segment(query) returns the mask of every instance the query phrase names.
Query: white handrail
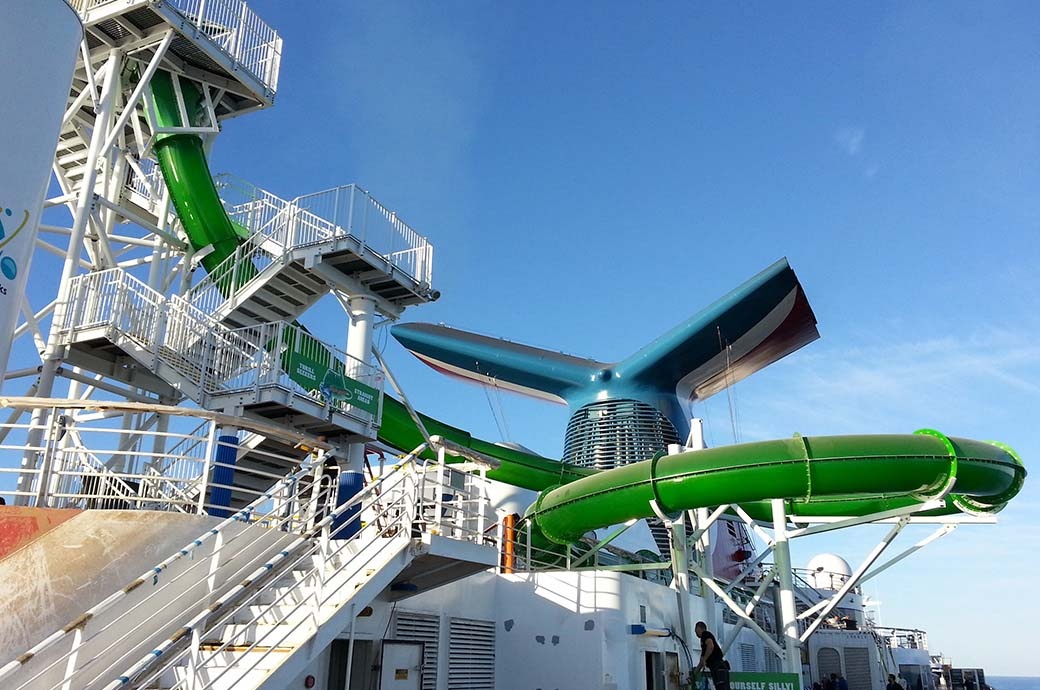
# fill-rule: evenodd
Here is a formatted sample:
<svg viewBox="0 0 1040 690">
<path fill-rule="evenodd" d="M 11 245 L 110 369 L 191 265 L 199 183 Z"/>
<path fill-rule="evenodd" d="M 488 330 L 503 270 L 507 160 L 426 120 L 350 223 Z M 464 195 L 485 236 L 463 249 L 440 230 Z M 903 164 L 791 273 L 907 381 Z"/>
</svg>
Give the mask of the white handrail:
<svg viewBox="0 0 1040 690">
<path fill-rule="evenodd" d="M 392 211 L 376 200 L 366 190 L 352 184 L 298 197 L 290 202 L 251 184 L 228 175 L 220 175 L 216 181 L 226 201 L 228 214 L 234 222 L 250 231 L 250 238 L 188 292 L 187 299 L 207 313 L 213 313 L 254 280 L 265 269 L 291 250 L 340 238 L 352 237 L 363 251 L 382 259 L 388 272 L 397 271 L 421 286 L 429 287 L 432 283 L 433 248 L 429 241 L 405 223 Z M 250 277 L 241 282 L 243 275 Z"/>
<path fill-rule="evenodd" d="M 0 682 L 8 678 L 20 667 L 68 636 L 90 620 L 96 618 L 122 600 L 149 579 L 166 570 L 174 563 L 186 557 L 193 558 L 197 550 L 223 533 L 229 525 L 249 520 L 251 515 L 263 504 L 275 497 L 279 492 L 273 489 L 260 496 L 249 505 L 222 521 L 216 526 L 143 573 L 120 590 L 113 593 L 86 611 L 67 625 L 50 635 L 19 657 L 0 668 Z M 282 479 L 279 488 L 291 485 L 314 470 L 308 466 Z"/>
<path fill-rule="evenodd" d="M 278 598 L 244 623 L 236 623 L 241 629 L 202 656 L 198 654 L 198 623 L 191 626 L 195 639 L 192 646 L 181 650 L 164 663 L 156 664 L 155 655 L 147 656 L 121 675 L 147 685 L 191 655 L 188 668 L 197 671 L 226 651 L 244 652 L 255 651 L 250 664 L 227 665 L 204 684 L 185 678 L 170 690 L 190 687 L 199 690 L 212 689 L 229 671 L 244 674 L 254 669 L 302 627 L 311 625 L 314 616 L 303 616 L 294 623 L 288 622 L 294 613 L 308 607 L 322 608 L 332 602 L 340 592 L 352 584 L 357 588 L 359 576 L 379 557 L 393 548 L 393 540 L 378 537 L 408 536 L 414 529 L 445 533 L 454 538 L 484 543 L 483 512 L 486 501 L 483 478 L 463 473 L 469 480 L 479 480 L 478 488 L 461 489 L 468 498 L 455 510 L 442 511 L 442 491 L 461 491 L 450 479 L 457 471 L 441 463 L 422 467 L 412 460 L 425 443 L 389 474 L 379 478 L 348 504 L 339 507 L 314 528 L 320 535 L 287 566 L 304 574 L 285 587 Z M 353 542 L 344 541 L 334 550 L 329 550 L 330 539 L 356 521 L 361 525 L 362 511 L 333 531 L 329 529 L 336 518 L 359 505 L 375 509 L 375 515 L 369 514 L 361 530 L 374 529 L 375 540 L 366 542 L 345 562 L 337 563 L 336 559 L 347 551 Z M 299 597 L 288 611 L 280 612 L 268 632 L 254 639 L 245 632 L 264 618 L 281 607 L 291 594 L 309 585 L 315 588 L 318 597 Z M 222 614 L 217 621 L 206 621 L 209 630 L 234 619 L 237 612 L 252 604 L 260 593 L 259 589 L 234 608 L 221 607 Z M 378 499 L 406 486 L 412 489 L 399 492 L 395 500 L 380 508 Z M 352 589 L 346 597 L 332 605 L 337 610 L 351 601 Z M 277 639 L 268 639 L 279 625 L 286 628 Z M 165 653 L 177 641 L 171 638 L 169 646 L 158 648 Z M 470 502 L 476 503 L 476 511 L 463 508 Z M 111 683 L 104 690 L 117 690 L 119 684 Z M 332 564 L 332 573 L 326 572 L 324 564 Z M 476 527 L 466 527 L 467 516 Z M 387 486 L 387 477 L 399 477 Z M 312 558 L 320 552 L 321 559 Z"/>
<path fill-rule="evenodd" d="M 155 4 L 165 4 L 179 14 L 200 33 L 208 37 L 211 42 L 262 84 L 273 96 L 277 89 L 280 68 L 282 40 L 276 31 L 257 16 L 244 0 L 150 0 Z M 68 0 L 73 8 L 85 16 L 87 11 L 118 0 Z"/>
<path fill-rule="evenodd" d="M 294 353 L 324 362 L 328 369 L 345 375 L 382 393 L 383 377 L 381 370 L 313 338 L 297 325 L 281 322 L 231 329 L 214 318 L 208 311 L 179 296 L 165 297 L 121 269 L 115 268 L 75 277 L 60 332 L 71 343 L 81 331 L 102 328 L 116 342 L 119 337 L 131 339 L 135 351 L 148 353 L 150 368 L 162 375 L 161 365 L 168 367 L 184 379 L 179 388 L 182 393 L 205 405 L 210 396 L 261 386 L 278 386 L 298 393 L 368 425 L 378 425 L 381 416 L 347 402 L 338 402 L 317 390 L 301 385 L 282 360 L 283 349 L 313 343 L 309 351 Z"/>
<path fill-rule="evenodd" d="M 256 575 L 266 575 L 280 566 L 280 571 L 299 570 L 296 566 L 305 565 L 305 573 L 273 603 L 266 607 L 264 613 L 269 612 L 291 593 L 303 587 L 313 575 L 321 573 L 312 556 L 322 552 L 324 562 L 330 562 L 334 555 L 326 552 L 328 540 L 356 520 L 360 523 L 360 512 L 346 524 L 334 531 L 330 531 L 331 524 L 345 512 L 372 504 L 364 500 L 375 495 L 377 485 L 382 485 L 382 491 L 392 491 L 408 483 L 409 474 L 401 472 L 386 475 L 370 485 L 349 502 L 337 508 L 315 525 L 308 535 L 314 538 L 302 544 L 294 552 L 282 551 L 258 569 Z M 246 586 L 241 586 L 225 594 L 213 609 L 219 614 L 214 621 L 210 609 L 190 620 L 185 627 L 193 632 L 206 632 L 199 627 L 204 623 L 206 631 L 212 629 L 233 618 L 235 614 L 252 604 L 263 590 L 248 581 Z M 162 654 L 147 654 L 131 667 L 120 674 L 120 677 L 137 678 L 148 672 L 148 677 L 140 679 L 146 685 L 193 652 L 198 653 L 197 647 L 201 640 L 196 639 L 195 645 L 181 650 L 168 659 L 162 659 Z M 196 658 L 196 669 L 213 660 L 231 647 L 236 647 L 236 651 L 250 651 L 260 646 L 269 647 L 254 662 L 251 667 L 236 669 L 242 672 L 248 672 L 299 627 L 298 623 L 279 639 L 263 646 L 259 643 L 268 641 L 263 637 L 247 645 L 233 643 L 234 638 L 225 641 L 205 657 Z M 412 513 L 402 509 L 397 526 L 403 536 L 411 524 Z M 293 607 L 293 612 L 311 604 L 320 607 L 328 598 L 315 602 L 309 598 L 304 598 Z M 387 506 L 383 512 L 388 514 L 392 509 L 407 505 L 407 492 L 402 491 L 400 499 L 392 506 Z M 356 564 L 356 557 L 348 561 L 356 573 L 369 564 L 374 556 L 370 555 L 361 565 Z M 162 652 L 168 652 L 179 640 L 172 637 L 156 649 Z M 203 686 L 196 685 L 196 690 L 203 690 L 212 686 L 229 669 L 225 670 Z M 120 681 L 113 681 L 103 690 L 117 690 Z M 252 593 L 234 606 L 227 606 L 245 593 Z M 376 541 L 380 546 L 376 553 L 382 552 L 389 544 Z M 336 568 L 340 576 L 348 564 L 344 563 Z M 245 626 L 255 623 L 264 615 L 261 613 Z M 335 553 L 341 553 L 349 542 L 345 542 Z M 385 529 L 376 536 L 385 536 Z"/>
</svg>

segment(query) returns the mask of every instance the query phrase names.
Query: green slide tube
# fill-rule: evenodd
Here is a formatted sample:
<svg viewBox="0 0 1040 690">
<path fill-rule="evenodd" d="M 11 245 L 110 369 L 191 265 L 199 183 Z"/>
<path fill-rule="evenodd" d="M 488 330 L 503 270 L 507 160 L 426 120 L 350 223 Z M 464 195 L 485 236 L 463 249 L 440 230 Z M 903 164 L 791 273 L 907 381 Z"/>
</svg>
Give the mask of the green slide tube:
<svg viewBox="0 0 1040 690">
<path fill-rule="evenodd" d="M 652 500 L 666 513 L 724 504 L 741 504 L 755 519 L 772 519 L 767 500 L 787 499 L 790 511 L 802 515 L 863 515 L 920 503 L 939 496 L 952 480 L 952 491 L 938 513 L 985 513 L 999 510 L 1020 491 L 1026 472 L 1021 460 L 1009 449 L 985 442 L 920 433 L 909 435 L 873 435 L 793 438 L 735 445 L 654 458 L 615 469 L 543 492 L 528 515 L 548 539 L 558 544 L 572 543 L 590 530 L 636 518 L 653 517 Z"/>
<path fill-rule="evenodd" d="M 212 272 L 234 252 L 243 239 L 227 214 L 214 185 L 201 138 L 194 134 L 158 134 L 154 147 L 157 158 L 173 203 L 192 248 L 198 252 L 211 245 L 212 249 L 200 262 L 208 272 Z M 150 85 L 155 105 L 157 124 L 162 127 L 180 127 L 188 125 L 182 121 L 170 72 L 159 71 L 153 77 Z M 199 107 L 201 103 L 199 92 L 188 82 L 182 81 L 181 87 L 185 102 Z M 245 282 L 256 274 L 255 266 L 241 266 L 243 274 L 236 279 L 238 283 Z"/>
<path fill-rule="evenodd" d="M 203 267 L 212 274 L 233 253 L 245 237 L 228 216 L 214 184 L 201 138 L 194 133 L 158 134 L 154 149 L 170 195 L 192 248 L 198 252 L 212 245 L 212 250 L 201 261 Z M 424 416 L 424 424 L 430 432 L 502 460 L 502 468 L 491 473 L 496 480 L 537 491 L 595 474 L 595 470 L 570 466 L 556 461 L 473 438 L 466 432 Z M 424 440 L 403 404 L 385 395 L 380 439 L 397 448 L 408 451 L 420 445 Z M 178 106 L 172 75 L 159 70 L 150 83 L 158 125 L 164 127 L 184 127 Z M 253 278 L 257 273 L 253 264 L 225 268 L 236 272 L 233 280 L 220 280 L 216 283 L 226 293 Z M 196 116 L 191 110 L 201 108 L 201 96 L 188 81 L 180 81 L 180 87 L 189 111 L 189 121 Z"/>
<path fill-rule="evenodd" d="M 489 478 L 518 487 L 538 491 L 554 487 L 598 474 L 599 470 L 576 466 L 475 438 L 465 431 L 448 425 L 420 413 L 419 417 L 431 436 L 439 435 L 457 444 L 488 456 L 498 461 L 501 466 L 486 473 Z M 382 420 L 378 435 L 381 442 L 404 451 L 410 451 L 423 443 L 424 438 L 412 419 L 403 403 L 384 394 Z M 427 449 L 421 456 L 429 459 L 435 458 L 435 454 Z"/>
<path fill-rule="evenodd" d="M 667 513 L 722 504 L 739 504 L 757 519 L 769 519 L 769 499 L 787 499 L 791 509 L 801 515 L 862 515 L 923 502 L 954 486 L 939 513 L 998 511 L 1019 492 L 1027 472 L 1013 450 L 1000 444 L 945 437 L 935 431 L 910 435 L 845 436 L 784 439 L 661 456 L 607 471 L 579 467 L 471 437 L 469 433 L 422 415 L 427 431 L 496 459 L 500 465 L 487 473 L 491 479 L 541 492 L 526 516 L 535 529 L 533 539 L 548 545 L 573 543 L 590 530 L 652 515 L 652 499 Z M 245 238 L 228 216 L 214 186 L 201 139 L 193 134 L 159 134 L 155 145 L 156 155 L 181 223 L 195 252 L 213 248 L 200 262 L 209 273 L 217 270 Z M 420 445 L 424 439 L 402 403 L 385 395 L 379 440 L 406 452 Z M 150 83 L 159 126 L 183 127 L 170 74 L 159 71 Z M 257 275 L 254 265 L 235 266 L 233 280 L 217 282 L 230 291 Z M 198 92 L 184 82 L 181 89 L 188 102 L 200 103 Z"/>
</svg>

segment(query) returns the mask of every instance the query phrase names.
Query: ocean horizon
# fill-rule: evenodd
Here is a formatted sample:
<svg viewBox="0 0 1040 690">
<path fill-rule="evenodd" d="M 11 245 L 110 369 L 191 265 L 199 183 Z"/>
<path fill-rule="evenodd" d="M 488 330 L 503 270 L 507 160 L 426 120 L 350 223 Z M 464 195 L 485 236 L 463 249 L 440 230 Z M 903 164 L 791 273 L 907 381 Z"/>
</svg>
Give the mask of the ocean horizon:
<svg viewBox="0 0 1040 690">
<path fill-rule="evenodd" d="M 987 675 L 986 682 L 997 690 L 1040 690 L 1040 676 L 991 676 Z"/>
</svg>

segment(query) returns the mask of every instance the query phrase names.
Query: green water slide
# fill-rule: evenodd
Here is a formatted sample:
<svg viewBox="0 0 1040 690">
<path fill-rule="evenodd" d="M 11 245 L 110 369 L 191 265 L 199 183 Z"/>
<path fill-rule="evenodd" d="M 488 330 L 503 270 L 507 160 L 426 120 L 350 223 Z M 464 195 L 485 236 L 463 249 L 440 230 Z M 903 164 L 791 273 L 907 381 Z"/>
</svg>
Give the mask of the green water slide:
<svg viewBox="0 0 1040 690">
<path fill-rule="evenodd" d="M 861 515 L 919 504 L 941 495 L 944 505 L 932 513 L 985 513 L 998 511 L 1020 491 L 1027 472 L 1013 450 L 1001 444 L 951 438 L 930 430 L 910 435 L 803 437 L 737 445 L 656 457 L 607 471 L 579 467 L 474 438 L 469 433 L 420 414 L 427 431 L 495 459 L 500 465 L 487 473 L 490 478 L 541 493 L 526 517 L 536 529 L 536 538 L 547 545 L 572 543 L 589 530 L 652 516 L 651 500 L 667 513 L 722 504 L 740 504 L 753 518 L 770 519 L 770 499 L 785 499 L 795 514 L 820 516 Z M 212 273 L 244 240 L 244 232 L 229 219 L 214 185 L 201 139 L 194 134 L 168 134 L 157 136 L 156 154 L 177 213 L 195 252 L 213 247 L 201 262 Z M 402 403 L 385 395 L 379 440 L 406 452 L 420 445 L 424 438 Z M 183 126 L 170 75 L 159 72 L 151 82 L 158 124 L 170 127 Z M 219 281 L 232 289 L 257 275 L 252 264 L 235 267 L 234 281 Z M 181 85 L 187 103 L 198 96 L 187 84 Z"/>
<path fill-rule="evenodd" d="M 245 232 L 231 221 L 222 203 L 213 181 L 201 138 L 194 133 L 158 134 L 154 147 L 157 158 L 173 204 L 193 250 L 199 252 L 208 247 L 213 247 L 200 261 L 207 272 L 212 272 L 231 255 L 245 238 Z M 184 127 L 195 123 L 182 121 L 171 74 L 160 70 L 153 77 L 150 84 L 158 127 Z M 188 107 L 201 112 L 201 95 L 189 81 L 181 81 L 180 85 L 184 100 Z M 244 283 L 257 274 L 254 266 L 241 266 L 237 283 Z M 196 117 L 195 113 L 188 112 L 189 121 Z"/>
<path fill-rule="evenodd" d="M 547 540 L 536 539 L 536 546 L 573 543 L 589 530 L 655 515 L 650 502 L 654 500 L 667 513 L 723 504 L 740 504 L 754 519 L 771 520 L 770 499 L 786 499 L 791 512 L 805 516 L 860 516 L 918 504 L 943 496 L 945 505 L 926 514 L 996 513 L 1020 491 L 1027 472 L 1018 454 L 1003 444 L 948 437 L 926 429 L 914 434 L 802 437 L 734 445 L 652 458 L 606 471 L 578 467 L 473 438 L 469 433 L 419 415 L 431 435 L 438 435 L 496 459 L 501 467 L 487 472 L 491 479 L 542 492 L 526 516 Z M 385 399 L 380 440 L 399 448 L 415 448 L 423 439 L 401 402 Z"/>
</svg>

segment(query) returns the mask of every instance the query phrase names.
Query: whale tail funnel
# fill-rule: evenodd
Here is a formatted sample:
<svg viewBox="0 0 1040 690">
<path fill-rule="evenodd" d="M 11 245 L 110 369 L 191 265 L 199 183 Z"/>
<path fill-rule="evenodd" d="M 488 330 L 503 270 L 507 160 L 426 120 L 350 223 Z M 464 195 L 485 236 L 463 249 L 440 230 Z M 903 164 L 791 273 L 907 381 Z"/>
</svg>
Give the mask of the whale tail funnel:
<svg viewBox="0 0 1040 690">
<path fill-rule="evenodd" d="M 605 363 L 434 324 L 402 324 L 391 327 L 392 336 L 424 362 L 444 373 L 570 406 L 572 413 L 565 442 L 564 460 L 577 464 L 606 468 L 647 457 L 684 437 L 689 428 L 687 402 L 703 400 L 819 338 L 815 317 L 798 278 L 783 258 L 621 362 Z"/>
</svg>

